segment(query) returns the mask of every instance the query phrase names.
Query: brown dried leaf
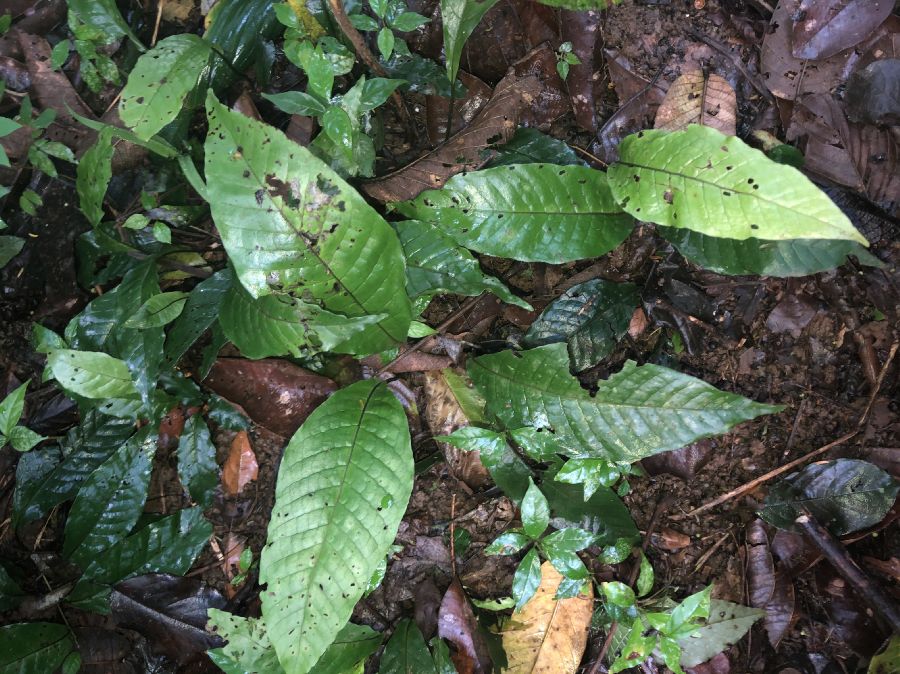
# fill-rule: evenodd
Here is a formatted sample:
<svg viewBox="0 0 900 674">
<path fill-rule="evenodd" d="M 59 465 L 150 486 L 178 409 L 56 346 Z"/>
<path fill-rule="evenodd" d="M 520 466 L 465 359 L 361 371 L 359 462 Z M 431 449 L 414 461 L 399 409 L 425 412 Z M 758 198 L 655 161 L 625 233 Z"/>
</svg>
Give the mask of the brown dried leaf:
<svg viewBox="0 0 900 674">
<path fill-rule="evenodd" d="M 691 538 L 687 535 L 668 528 L 663 528 L 659 532 L 651 534 L 651 543 L 654 547 L 671 552 L 679 550 L 687 547 L 691 544 Z"/>
<path fill-rule="evenodd" d="M 222 470 L 221 480 L 224 493 L 229 496 L 237 496 L 249 482 L 258 479 L 258 464 L 246 431 L 239 431 L 235 436 L 230 446 L 228 456 Z"/>
<path fill-rule="evenodd" d="M 711 459 L 711 451 L 713 447 L 713 440 L 705 439 L 678 449 L 660 453 L 642 460 L 641 464 L 651 476 L 666 473 L 674 475 L 687 482 Z"/>
<path fill-rule="evenodd" d="M 674 131 L 686 128 L 690 124 L 698 124 L 714 128 L 729 136 L 736 134 L 736 111 L 737 107 L 736 94 L 728 82 L 719 75 L 712 73 L 707 77 L 702 70 L 693 70 L 683 74 L 670 86 L 665 98 L 656 113 L 655 128 L 665 129 Z"/>
<path fill-rule="evenodd" d="M 593 607 L 593 593 L 589 583 L 586 593 L 572 598 L 558 600 L 554 598 L 562 577 L 550 562 L 544 562 L 541 567 L 542 578 L 536 594 L 521 610 L 514 613 L 502 632 L 503 647 L 508 659 L 508 672 L 512 674 L 575 674 L 580 663 L 586 646 Z"/>
<path fill-rule="evenodd" d="M 254 361 L 236 358 L 218 358 L 203 383 L 214 392 L 245 410 L 255 422 L 284 437 L 291 437 L 314 409 L 336 390 L 337 386 L 332 380 L 299 367 L 285 360 L 269 359 Z"/>
<path fill-rule="evenodd" d="M 771 552 L 765 526 L 761 520 L 757 519 L 749 525 L 747 532 L 747 555 L 750 602 L 751 606 L 766 610 L 764 624 L 771 645 L 775 649 L 793 624 L 795 611 L 794 587 L 787 573 L 781 569 L 776 571 Z"/>
<path fill-rule="evenodd" d="M 825 59 L 858 44 L 866 38 L 890 16 L 895 3 L 891 0 L 801 0 L 793 27 L 792 33 L 793 55 L 801 59 Z"/>
<path fill-rule="evenodd" d="M 477 114 L 488 102 L 492 93 L 492 89 L 480 79 L 464 71 L 460 71 L 458 77 L 467 90 L 464 97 L 454 101 L 454 113 L 451 125 L 452 133 L 456 133 L 472 122 Z M 446 137 L 446 129 L 449 110 L 449 98 L 429 94 L 426 98 L 426 128 L 429 141 L 434 144 L 438 144 L 444 141 Z"/>
<path fill-rule="evenodd" d="M 442 600 L 438 616 L 438 636 L 448 641 L 452 646 L 451 658 L 459 674 L 479 674 L 491 671 L 491 660 L 486 641 L 462 586 L 458 578 L 454 578 Z"/>
</svg>

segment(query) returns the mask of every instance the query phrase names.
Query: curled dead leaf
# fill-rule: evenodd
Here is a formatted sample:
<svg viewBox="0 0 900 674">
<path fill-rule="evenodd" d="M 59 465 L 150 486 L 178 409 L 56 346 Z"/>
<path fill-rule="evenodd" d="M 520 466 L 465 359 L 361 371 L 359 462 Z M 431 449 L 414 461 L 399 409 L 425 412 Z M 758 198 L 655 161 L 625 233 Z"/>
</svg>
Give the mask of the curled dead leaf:
<svg viewBox="0 0 900 674">
<path fill-rule="evenodd" d="M 454 578 L 442 600 L 438 616 L 438 636 L 446 640 L 453 646 L 451 658 L 459 674 L 479 674 L 491 671 L 491 660 L 486 642 L 465 592 L 458 578 Z"/>
<path fill-rule="evenodd" d="M 503 647 L 508 659 L 508 672 L 512 674 L 574 674 L 577 670 L 585 650 L 593 608 L 593 593 L 589 584 L 587 591 L 579 596 L 560 600 L 554 599 L 562 577 L 549 561 L 541 565 L 541 583 L 534 597 L 525 604 L 521 611 L 514 612 L 502 633 Z"/>
<path fill-rule="evenodd" d="M 235 436 L 230 446 L 228 456 L 223 467 L 221 480 L 224 493 L 229 496 L 237 496 L 249 482 L 258 479 L 258 464 L 246 431 L 239 431 Z"/>
<path fill-rule="evenodd" d="M 655 127 L 674 131 L 686 128 L 690 124 L 698 124 L 717 129 L 726 135 L 736 135 L 736 114 L 737 104 L 735 91 L 725 79 L 714 73 L 706 74 L 699 69 L 686 72 L 673 82 L 656 114 Z"/>
<path fill-rule="evenodd" d="M 659 532 L 651 534 L 651 543 L 654 547 L 671 552 L 675 551 L 688 547 L 691 543 L 690 537 L 684 534 L 668 528 L 663 528 Z"/>
</svg>

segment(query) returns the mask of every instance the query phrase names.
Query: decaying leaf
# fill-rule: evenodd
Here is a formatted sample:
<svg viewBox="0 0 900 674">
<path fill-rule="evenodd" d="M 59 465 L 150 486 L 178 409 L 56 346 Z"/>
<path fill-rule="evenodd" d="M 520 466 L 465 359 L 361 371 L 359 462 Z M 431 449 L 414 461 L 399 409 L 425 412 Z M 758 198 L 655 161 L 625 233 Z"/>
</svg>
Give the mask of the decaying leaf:
<svg viewBox="0 0 900 674">
<path fill-rule="evenodd" d="M 508 658 L 508 672 L 515 674 L 573 674 L 577 671 L 586 646 L 593 605 L 590 584 L 585 594 L 562 600 L 554 599 L 562 577 L 549 561 L 541 565 L 541 583 L 535 595 L 521 610 L 514 613 L 502 633 L 503 646 Z"/>
<path fill-rule="evenodd" d="M 772 557 L 765 528 L 761 520 L 755 520 L 747 529 L 747 550 L 748 578 L 750 594 L 750 602 L 753 607 L 765 610 L 764 623 L 770 644 L 775 648 L 793 624 L 794 618 L 794 587 L 787 573 L 781 568 L 776 570 Z"/>
<path fill-rule="evenodd" d="M 888 0 L 801 0 L 793 25 L 792 36 L 793 56 L 804 59 L 824 59 L 856 45 L 870 35 L 891 13 L 895 3 Z"/>
<path fill-rule="evenodd" d="M 454 578 L 442 600 L 438 616 L 438 636 L 446 640 L 453 646 L 451 658 L 456 667 L 458 674 L 478 674 L 491 671 L 491 660 L 486 641 L 479 629 L 478 623 L 459 578 Z"/>
<path fill-rule="evenodd" d="M 460 71 L 458 78 L 466 88 L 465 96 L 453 102 L 453 119 L 451 123 L 451 133 L 455 134 L 472 122 L 477 114 L 488 102 L 492 94 L 492 89 L 480 79 L 464 71 Z M 446 139 L 446 130 L 449 108 L 449 98 L 429 94 L 426 98 L 426 128 L 429 140 L 437 145 Z"/>
<path fill-rule="evenodd" d="M 222 486 L 226 495 L 235 496 L 239 494 L 249 482 L 258 478 L 258 464 L 246 431 L 238 431 L 231 444 L 228 456 L 222 470 Z"/>
<path fill-rule="evenodd" d="M 665 129 L 674 131 L 685 128 L 690 124 L 698 124 L 714 127 L 726 135 L 735 135 L 737 102 L 734 90 L 725 79 L 714 73 L 706 74 L 699 69 L 684 73 L 670 86 L 665 98 L 656 113 L 655 128 Z"/>
</svg>

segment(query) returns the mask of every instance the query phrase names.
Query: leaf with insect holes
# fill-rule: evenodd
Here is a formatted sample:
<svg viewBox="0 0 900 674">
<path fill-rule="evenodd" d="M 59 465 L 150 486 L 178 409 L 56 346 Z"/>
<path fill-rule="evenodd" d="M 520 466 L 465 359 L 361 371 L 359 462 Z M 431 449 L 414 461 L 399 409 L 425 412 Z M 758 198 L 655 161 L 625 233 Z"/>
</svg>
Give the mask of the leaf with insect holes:
<svg viewBox="0 0 900 674">
<path fill-rule="evenodd" d="M 820 239 L 847 240 L 869 245 L 846 216 L 828 197 L 797 169 L 773 161 L 735 136 L 729 137 L 712 128 L 692 125 L 685 130 L 673 132 L 657 130 L 643 131 L 625 138 L 619 146 L 620 161 L 608 168 L 609 185 L 617 201 L 634 217 L 661 225 L 692 230 L 705 235 L 738 240 L 755 239 L 763 240 Z"/>
<path fill-rule="evenodd" d="M 393 541 L 412 489 L 413 463 L 408 424 L 402 406 L 382 382 L 370 380 L 358 382 L 334 394 L 311 414 L 288 444 L 279 471 L 267 545 L 260 556 L 260 582 L 269 584 L 262 598 L 262 612 L 270 638 L 283 667 L 289 672 L 306 672 L 318 660 L 347 620 L 376 568 Z"/>
<path fill-rule="evenodd" d="M 211 127 L 205 144 L 206 174 L 213 218 L 240 282 L 254 299 L 280 291 L 302 293 L 304 301 L 319 302 L 330 312 L 351 318 L 385 315 L 378 321 L 352 336 L 334 349 L 357 354 L 376 352 L 405 341 L 411 317 L 411 305 L 406 294 L 403 255 L 397 236 L 384 220 L 360 195 L 321 161 L 270 126 L 251 120 L 220 105 L 211 94 L 206 104 Z"/>
<path fill-rule="evenodd" d="M 119 113 L 121 120 L 142 140 L 148 140 L 177 117 L 187 94 L 197 85 L 199 77 L 209 60 L 210 46 L 208 42 L 192 34 L 177 34 L 161 40 L 155 47 L 140 57 L 131 72 L 121 94 Z"/>
<path fill-rule="evenodd" d="M 140 396 L 125 362 L 100 352 L 77 351 L 69 349 L 60 349 L 49 352 L 48 364 L 61 388 L 66 391 L 85 398 L 102 400 L 111 398 L 136 399 Z"/>
<path fill-rule="evenodd" d="M 599 256 L 618 246 L 631 231 L 634 220 L 615 203 L 604 173 L 586 167 L 543 164 L 513 164 L 505 166 L 460 174 L 449 179 L 442 189 L 425 191 L 414 199 L 396 204 L 395 208 L 408 217 L 434 223 L 460 245 L 484 254 L 521 260 L 557 263 Z"/>
</svg>

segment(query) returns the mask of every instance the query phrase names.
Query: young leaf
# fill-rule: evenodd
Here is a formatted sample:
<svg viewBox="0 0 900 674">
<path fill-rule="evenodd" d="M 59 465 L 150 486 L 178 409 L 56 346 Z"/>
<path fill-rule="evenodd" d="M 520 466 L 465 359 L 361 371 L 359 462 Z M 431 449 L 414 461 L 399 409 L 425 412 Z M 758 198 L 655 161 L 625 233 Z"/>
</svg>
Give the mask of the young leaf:
<svg viewBox="0 0 900 674">
<path fill-rule="evenodd" d="M 571 484 L 583 484 L 584 494 L 584 500 L 587 501 L 601 486 L 610 488 L 621 476 L 622 469 L 603 459 L 579 458 L 572 458 L 565 463 L 556 475 L 555 479 L 560 482 Z"/>
<path fill-rule="evenodd" d="M 549 525 L 550 509 L 547 500 L 541 491 L 529 477 L 529 485 L 520 505 L 523 528 L 526 534 L 533 539 L 540 537 Z"/>
<path fill-rule="evenodd" d="M 99 132 L 96 143 L 88 149 L 79 162 L 76 172 L 76 188 L 79 199 L 79 207 L 92 226 L 99 224 L 103 217 L 103 202 L 112 173 L 111 161 L 114 153 L 112 142 L 112 132 L 110 127 L 105 127 Z"/>
<path fill-rule="evenodd" d="M 760 515 L 768 522 L 782 529 L 795 530 L 794 520 L 806 509 L 836 536 L 843 536 L 877 524 L 891 508 L 900 489 L 900 484 L 881 468 L 865 461 L 850 459 L 839 459 L 811 464 L 774 485 L 769 494 Z"/>
<path fill-rule="evenodd" d="M 641 303 L 635 285 L 628 283 L 618 283 L 595 279 L 572 287 L 547 307 L 530 327 L 523 342 L 528 346 L 536 346 L 563 341 L 567 342 L 574 371 L 582 371 L 595 365 L 612 351 L 617 343 L 626 333 L 634 310 Z"/>
<path fill-rule="evenodd" d="M 709 617 L 704 624 L 698 625 L 691 635 L 683 636 L 677 639 L 682 649 L 681 667 L 694 667 L 706 661 L 738 641 L 751 627 L 754 622 L 765 615 L 765 611 L 751 608 L 718 599 L 711 599 L 709 606 Z"/>
<path fill-rule="evenodd" d="M 25 396 L 29 381 L 19 386 L 6 396 L 0 403 L 0 434 L 9 437 L 21 418 L 24 408 Z"/>
<path fill-rule="evenodd" d="M 0 672 L 7 673 L 36 674 L 40 672 L 55 672 L 67 657 L 75 648 L 68 626 L 63 624 L 33 622 L 6 625 L 0 628 Z"/>
<path fill-rule="evenodd" d="M 126 364 L 121 360 L 112 357 L 104 353 L 61 349 L 50 352 L 48 356 L 48 364 L 61 388 L 68 392 L 90 399 L 138 399 L 139 395 Z"/>
<path fill-rule="evenodd" d="M 797 169 L 774 162 L 736 137 L 729 137 L 710 127 L 694 125 L 683 131 L 671 132 L 651 130 L 628 136 L 619 146 L 620 161 L 609 168 L 609 185 L 616 199 L 627 212 L 640 219 L 662 225 L 693 230 L 711 236 L 740 240 L 843 239 L 869 245 L 846 216 L 831 200 Z"/>
<path fill-rule="evenodd" d="M 142 511 L 147 494 L 153 457 L 155 453 L 157 437 L 150 426 L 145 426 L 93 472 L 80 489 L 71 509 L 66 525 L 63 555 L 85 569 L 95 558 L 128 533 L 137 521 Z"/>
<path fill-rule="evenodd" d="M 531 310 L 528 303 L 512 294 L 502 282 L 482 272 L 477 260 L 464 248 L 457 245 L 453 239 L 432 223 L 421 221 L 403 221 L 392 224 L 400 239 L 406 257 L 407 291 L 411 298 L 430 297 L 435 294 L 450 293 L 468 296 L 477 296 L 484 292 L 491 292 L 505 302 Z"/>
<path fill-rule="evenodd" d="M 273 293 L 273 285 L 286 292 L 297 291 L 323 303 L 325 309 L 351 318 L 387 314 L 378 324 L 369 326 L 342 346 L 350 353 L 373 353 L 404 341 L 412 312 L 405 291 L 405 276 L 401 246 L 391 227 L 351 187 L 313 155 L 271 127 L 230 111 L 210 97 L 207 104 L 211 127 L 206 143 L 206 173 L 213 217 L 241 283 L 254 298 Z"/>
<path fill-rule="evenodd" d="M 591 586 L 587 585 L 587 591 L 574 597 L 557 600 L 556 596 L 563 577 L 547 561 L 538 571 L 538 577 L 542 579 L 533 599 L 523 606 L 518 606 L 502 632 L 503 647 L 508 659 L 508 672 L 552 672 L 556 674 L 574 674 L 578 669 L 586 646 L 593 606 Z"/>
<path fill-rule="evenodd" d="M 388 60 L 393 52 L 395 43 L 395 37 L 392 30 L 386 27 L 379 31 L 376 42 L 383 60 Z"/>
<path fill-rule="evenodd" d="M 459 174 L 449 179 L 442 189 L 425 191 L 412 200 L 396 204 L 396 208 L 406 216 L 435 223 L 460 245 L 485 254 L 519 260 L 558 263 L 599 256 L 611 250 L 624 240 L 631 230 L 633 221 L 614 201 L 603 173 L 586 167 L 542 164 L 520 164 Z"/>
<path fill-rule="evenodd" d="M 516 428 L 527 425 L 552 429 L 558 442 L 569 449 L 576 458 L 602 458 L 614 462 L 633 462 L 656 453 L 680 447 L 706 436 L 723 433 L 738 423 L 760 415 L 779 411 L 781 407 L 762 404 L 717 389 L 702 381 L 666 368 L 650 364 L 638 366 L 629 360 L 622 370 L 599 384 L 595 396 L 580 387 L 579 381 L 568 373 L 568 355 L 564 344 L 551 344 L 515 355 L 511 350 L 480 357 L 470 362 L 469 374 L 493 411 L 508 427 Z"/>
<path fill-rule="evenodd" d="M 193 500 L 204 507 L 208 507 L 212 501 L 218 480 L 218 466 L 216 462 L 216 450 L 211 438 L 210 433 L 200 414 L 195 414 L 186 421 L 178 444 L 178 466 L 179 476 L 183 484 L 188 490 Z"/>
<path fill-rule="evenodd" d="M 177 291 L 171 291 L 154 295 L 147 300 L 134 314 L 125 321 L 124 328 L 144 329 L 164 326 L 177 318 L 183 309 L 189 293 Z"/>
<path fill-rule="evenodd" d="M 130 127 L 139 138 L 146 141 L 176 118 L 188 93 L 196 86 L 201 72 L 208 63 L 210 52 L 209 43 L 193 34 L 184 33 L 171 36 L 162 40 L 152 49 L 139 58 L 121 94 L 119 113 L 123 123 Z"/>
<path fill-rule="evenodd" d="M 496 4 L 497 0 L 440 0 L 440 13 L 442 21 L 446 66 L 449 82 L 453 83 L 456 78 L 464 45 L 485 14 Z"/>
<path fill-rule="evenodd" d="M 652 589 L 654 582 L 654 570 L 646 555 L 641 550 L 640 555 L 640 568 L 639 575 L 636 581 L 637 596 L 642 597 L 646 596 Z"/>
<path fill-rule="evenodd" d="M 404 619 L 397 626 L 386 646 L 381 658 L 379 674 L 437 674 L 433 660 L 420 630 L 412 620 Z"/>
<path fill-rule="evenodd" d="M 411 492 L 413 473 L 413 460 L 405 412 L 391 392 L 382 384 L 368 379 L 337 392 L 313 412 L 287 446 L 279 472 L 267 544 L 260 557 L 260 582 L 269 584 L 263 598 L 262 613 L 280 661 L 287 671 L 306 671 L 316 662 L 349 618 L 369 579 L 392 543 Z"/>
</svg>

